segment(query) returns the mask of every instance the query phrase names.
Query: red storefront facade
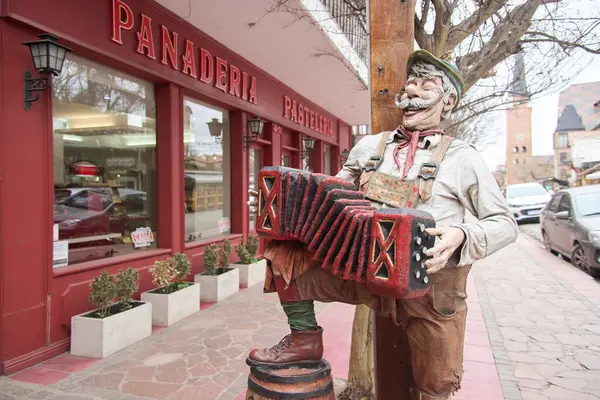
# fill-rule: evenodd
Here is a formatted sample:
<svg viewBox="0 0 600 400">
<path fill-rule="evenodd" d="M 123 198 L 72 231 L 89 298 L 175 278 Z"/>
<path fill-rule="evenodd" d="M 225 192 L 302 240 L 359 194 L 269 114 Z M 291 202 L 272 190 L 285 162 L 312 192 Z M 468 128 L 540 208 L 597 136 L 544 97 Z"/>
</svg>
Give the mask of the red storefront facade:
<svg viewBox="0 0 600 400">
<path fill-rule="evenodd" d="M 203 271 L 202 256 L 205 245 L 229 239 L 236 244 L 252 230 L 246 204 L 251 172 L 263 165 L 301 166 L 302 137 L 315 138 L 310 164 L 314 172 L 336 172 L 342 150 L 351 148 L 351 133 L 348 125 L 151 0 L 63 0 L 59 3 L 40 0 L 0 0 L 0 358 L 4 373 L 11 373 L 69 350 L 70 317 L 93 308 L 88 302 L 89 282 L 105 269 L 112 273 L 131 266 L 141 271 L 140 291 L 151 289 L 151 279 L 146 270 L 155 262 L 177 252 L 185 252 L 192 261 L 194 274 Z M 82 191 L 82 170 L 90 165 L 75 164 L 95 157 L 99 151 L 111 156 L 91 164 L 96 172 L 93 182 L 96 188 L 117 187 L 124 193 L 139 194 L 153 230 L 157 239 L 151 249 L 122 251 L 127 241 L 107 250 L 112 256 L 77 260 L 53 269 L 55 230 L 57 223 L 57 187 L 71 195 Z M 28 48 L 22 44 L 44 33 L 57 36 L 74 51 L 67 55 L 73 75 L 54 78 L 57 87 L 46 90 L 27 112 L 23 106 L 24 70 L 35 71 Z M 190 118 L 208 115 L 224 115 L 219 123 L 225 124 L 221 147 L 211 153 L 201 149 L 216 146 L 198 132 L 206 128 L 191 128 Z M 266 122 L 262 136 L 247 145 L 248 120 L 256 115 Z M 205 228 L 203 216 L 230 221 L 227 233 L 212 234 L 216 227 Z M 212 178 L 221 189 L 205 189 Z M 101 118 L 102 122 L 90 128 L 90 120 Z M 190 224 L 200 225 L 198 236 Z M 107 88 L 119 86 L 120 90 L 103 92 Z M 214 160 L 218 167 L 205 167 Z"/>
</svg>

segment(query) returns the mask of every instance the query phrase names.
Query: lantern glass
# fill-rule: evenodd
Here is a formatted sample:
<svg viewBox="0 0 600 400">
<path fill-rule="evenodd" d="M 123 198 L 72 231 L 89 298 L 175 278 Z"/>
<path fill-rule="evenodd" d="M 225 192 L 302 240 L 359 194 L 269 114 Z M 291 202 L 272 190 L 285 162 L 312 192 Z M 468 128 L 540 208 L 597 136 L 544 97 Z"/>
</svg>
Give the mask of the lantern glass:
<svg viewBox="0 0 600 400">
<path fill-rule="evenodd" d="M 312 150 L 314 146 L 315 140 L 315 139 L 308 137 L 304 137 L 303 140 L 304 148 L 307 150 Z"/>
<path fill-rule="evenodd" d="M 67 53 L 72 50 L 58 43 L 57 42 L 58 38 L 47 34 L 39 35 L 40 40 L 23 43 L 30 48 L 31 55 L 36 69 L 37 71 L 45 73 L 51 73 L 56 75 L 60 74 Z"/>
<path fill-rule="evenodd" d="M 264 121 L 258 117 L 257 116 L 252 119 L 248 121 L 249 127 L 251 133 L 256 136 L 260 136 L 262 133 L 264 126 Z"/>
</svg>

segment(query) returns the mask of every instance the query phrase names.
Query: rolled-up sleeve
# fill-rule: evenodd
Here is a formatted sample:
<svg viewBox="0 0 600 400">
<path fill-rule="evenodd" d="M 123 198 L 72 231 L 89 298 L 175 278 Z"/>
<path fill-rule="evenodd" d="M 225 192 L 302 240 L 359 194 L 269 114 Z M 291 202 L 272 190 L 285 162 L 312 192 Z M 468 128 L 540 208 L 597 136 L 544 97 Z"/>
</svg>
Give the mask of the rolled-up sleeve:
<svg viewBox="0 0 600 400">
<path fill-rule="evenodd" d="M 379 140 L 381 134 L 378 134 L 363 138 L 352 148 L 342 168 L 335 176 L 336 177 L 355 184 L 358 189 L 360 177 L 364 166 L 369 158 L 376 153 L 376 144 Z"/>
<path fill-rule="evenodd" d="M 460 164 L 456 171 L 457 193 L 458 198 L 464 207 L 479 220 L 475 222 L 466 221 L 452 226 L 462 229 L 465 234 L 465 239 L 460 252 L 460 259 L 457 266 L 472 265 L 475 261 L 485 258 L 515 241 L 518 235 L 518 227 L 496 182 L 480 154 L 475 149 L 469 149 L 465 157 L 461 158 Z"/>
</svg>

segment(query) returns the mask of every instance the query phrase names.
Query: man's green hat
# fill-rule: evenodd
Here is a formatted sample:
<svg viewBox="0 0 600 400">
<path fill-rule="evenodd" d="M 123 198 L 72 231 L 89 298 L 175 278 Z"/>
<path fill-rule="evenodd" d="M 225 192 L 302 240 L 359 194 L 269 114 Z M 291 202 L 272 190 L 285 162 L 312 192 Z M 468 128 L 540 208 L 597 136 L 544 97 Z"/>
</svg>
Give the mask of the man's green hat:
<svg viewBox="0 0 600 400">
<path fill-rule="evenodd" d="M 455 108 L 458 106 L 464 87 L 464 83 L 459 74 L 459 71 L 456 65 L 446 60 L 446 54 L 439 58 L 425 50 L 417 50 L 410 54 L 407 64 L 407 74 L 409 73 L 412 66 L 415 62 L 420 61 L 433 65 L 445 74 L 456 89 L 458 95 Z"/>
</svg>

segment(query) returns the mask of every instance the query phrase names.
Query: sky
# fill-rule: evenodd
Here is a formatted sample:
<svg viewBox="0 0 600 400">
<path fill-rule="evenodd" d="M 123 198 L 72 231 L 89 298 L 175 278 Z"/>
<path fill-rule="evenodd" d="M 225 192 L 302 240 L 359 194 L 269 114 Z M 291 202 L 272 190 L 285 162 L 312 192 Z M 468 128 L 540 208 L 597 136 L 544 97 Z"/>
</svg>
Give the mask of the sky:
<svg viewBox="0 0 600 400">
<path fill-rule="evenodd" d="M 530 103 L 532 110 L 532 151 L 533 155 L 553 155 L 553 143 L 552 139 L 558 116 L 558 105 L 559 93 L 557 93 L 536 99 Z M 492 170 L 505 163 L 506 149 L 506 114 L 502 113 L 498 115 L 496 123 L 503 134 L 495 142 L 490 144 L 481 151 L 488 166 Z M 589 57 L 590 63 L 576 76 L 571 80 L 570 84 L 600 81 L 600 56 Z"/>
</svg>

